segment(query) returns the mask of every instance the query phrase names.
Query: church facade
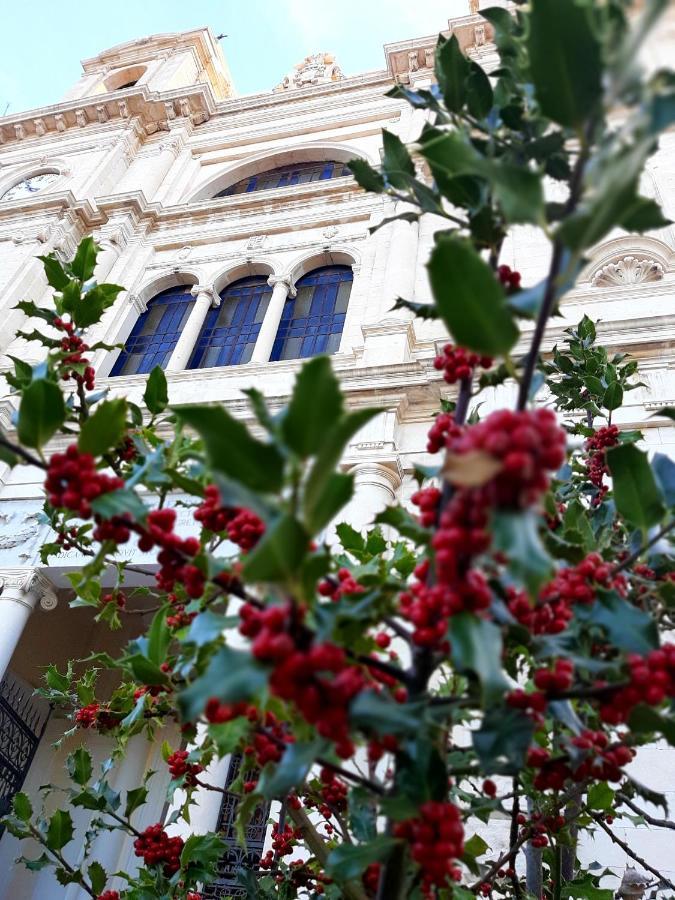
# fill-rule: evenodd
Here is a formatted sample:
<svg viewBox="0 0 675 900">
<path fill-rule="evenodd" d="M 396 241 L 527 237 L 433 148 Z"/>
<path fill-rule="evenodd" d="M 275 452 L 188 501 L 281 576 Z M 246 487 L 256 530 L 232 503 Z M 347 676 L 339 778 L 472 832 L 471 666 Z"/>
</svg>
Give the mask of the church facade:
<svg viewBox="0 0 675 900">
<path fill-rule="evenodd" d="M 26 297 L 45 305 L 50 293 L 37 257 L 53 251 L 69 259 L 81 238 L 92 233 L 102 247 L 96 277 L 125 288 L 87 340 L 125 345 L 122 351 L 100 352 L 95 360 L 97 385 L 140 404 L 146 372 L 159 363 L 167 371 L 170 402 L 219 401 L 239 416 L 249 415 L 241 389 L 255 385 L 278 407 L 286 400 L 301 358 L 330 352 L 350 408 L 378 405 L 383 411 L 353 440 L 341 465 L 355 475 L 356 490 L 345 516 L 358 529 L 395 498 L 407 499 L 414 490 L 413 466 L 426 462 L 426 433 L 441 398 L 453 396 L 432 365 L 443 332 L 439 326 L 392 309 L 398 296 L 421 303 L 430 299 L 425 267 L 436 223 L 430 218 L 371 229 L 398 211 L 393 200 L 363 193 L 345 166 L 355 156 L 378 164 L 384 128 L 411 142 L 421 129 L 421 113 L 384 93 L 396 82 L 421 87 L 433 80 L 434 34 L 384 46 L 384 67 L 347 77 L 329 52 L 309 56 L 267 93 L 238 97 L 220 46 L 208 28 L 183 33 L 158 35 L 117 46 L 83 62 L 83 75 L 59 104 L 0 118 L 0 370 L 11 367 L 9 355 L 36 361 L 35 346 L 13 336 L 25 320 L 15 303 Z M 40 521 L 42 486 L 38 471 L 0 465 L 0 810 L 3 814 L 15 790 L 35 792 L 40 784 L 60 781 L 70 745 L 52 746 L 68 724 L 30 695 L 46 665 L 84 656 L 93 648 L 114 652 L 133 636 L 130 625 L 113 634 L 92 622 L 90 611 L 68 608 L 67 573 L 85 562 L 71 549 L 42 567 L 38 552 L 49 531 Z M 617 425 L 642 429 L 648 448 L 675 454 L 673 424 L 656 412 L 675 403 L 675 230 L 671 227 L 643 237 L 616 233 L 594 251 L 576 289 L 567 296 L 546 340 L 545 351 L 585 314 L 598 321 L 603 343 L 638 360 L 643 387 L 630 393 Z M 18 843 L 7 833 L 0 838 L 0 900 L 77 900 L 77 886 L 59 887 L 48 872 L 28 872 L 12 863 Z M 136 741 L 114 788 L 136 787 L 146 769 L 159 769 L 137 827 L 145 827 L 165 815 L 160 746 L 165 734 L 154 744 Z M 650 165 L 642 188 L 675 220 L 675 133 L 670 132 Z M 508 239 L 503 260 L 531 284 L 542 275 L 548 261 L 533 229 L 521 227 Z M 457 35 L 464 50 L 488 69 L 495 61 L 491 30 L 472 5 L 470 14 L 438 26 Z M 656 746 L 642 751 L 634 765 L 638 778 L 675 801 L 675 753 Z M 666 834 L 620 825 L 616 832 L 673 879 L 675 870 Z M 108 870 L 134 868 L 132 845 L 115 832 L 100 842 L 97 854 Z M 191 827 L 204 832 L 228 822 L 218 794 L 202 797 Z M 667 60 L 675 49 L 675 13 L 671 11 L 650 51 L 650 65 Z M 599 837 L 582 855 L 622 871 L 626 857 Z M 0 426 L 11 432 L 15 400 L 7 391 L 0 399 Z M 96 760 L 106 758 L 106 740 L 91 734 L 87 739 Z M 228 777 L 228 760 L 208 774 L 223 785 Z M 506 844 L 507 835 L 496 828 L 489 838 L 495 851 Z M 254 837 L 262 847 L 266 838 L 263 822 Z"/>
</svg>

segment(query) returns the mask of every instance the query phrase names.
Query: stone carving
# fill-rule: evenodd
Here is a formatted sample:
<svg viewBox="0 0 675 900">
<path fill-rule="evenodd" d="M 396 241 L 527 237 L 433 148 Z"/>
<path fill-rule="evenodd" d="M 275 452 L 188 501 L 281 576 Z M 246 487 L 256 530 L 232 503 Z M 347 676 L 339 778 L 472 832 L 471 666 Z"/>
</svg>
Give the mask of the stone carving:
<svg viewBox="0 0 675 900">
<path fill-rule="evenodd" d="M 330 239 L 336 236 L 339 230 L 336 226 L 332 225 L 324 229 L 323 234 L 324 237 Z"/>
<path fill-rule="evenodd" d="M 54 118 L 55 118 L 55 124 L 57 131 L 62 132 L 66 131 L 67 125 L 63 114 L 56 114 Z"/>
<path fill-rule="evenodd" d="M 147 305 L 146 301 L 142 299 L 139 295 L 130 293 L 128 295 L 128 300 L 133 307 L 135 308 L 139 315 L 143 313 L 147 310 Z"/>
<path fill-rule="evenodd" d="M 485 45 L 486 41 L 486 30 L 484 24 L 477 24 L 474 28 L 474 43 L 476 47 Z"/>
<path fill-rule="evenodd" d="M 471 15 L 475 15 L 479 14 L 480 8 L 480 0 L 469 0 L 469 11 Z"/>
<path fill-rule="evenodd" d="M 191 114 L 191 109 L 190 102 L 188 98 L 180 98 L 178 102 L 180 111 L 180 115 L 184 117 L 189 117 Z"/>
<path fill-rule="evenodd" d="M 246 249 L 253 249 L 261 247 L 266 239 L 266 235 L 253 235 L 249 237 L 246 245 Z"/>
<path fill-rule="evenodd" d="M 280 91 L 305 87 L 320 84 L 327 84 L 341 80 L 344 76 L 333 55 L 328 53 L 319 53 L 308 56 L 304 60 L 296 65 L 293 72 L 288 74 L 274 91 Z"/>
<path fill-rule="evenodd" d="M 21 140 L 25 138 L 25 129 L 23 124 L 19 123 L 14 126 L 15 135 L 18 140 Z"/>
<path fill-rule="evenodd" d="M 119 114 L 121 118 L 129 118 L 129 113 L 128 104 L 126 100 L 119 100 L 118 103 L 118 108 Z"/>
<path fill-rule="evenodd" d="M 592 286 L 598 287 L 637 284 L 644 282 L 652 282 L 662 280 L 664 276 L 663 266 L 654 259 L 646 257 L 637 257 L 629 255 L 607 264 L 598 270 L 592 278 Z"/>
<path fill-rule="evenodd" d="M 96 109 L 97 121 L 100 123 L 104 123 L 108 121 L 109 117 L 107 109 L 104 104 L 96 105 Z"/>
<path fill-rule="evenodd" d="M 435 48 L 425 48 L 424 52 L 425 58 L 425 68 L 429 68 L 433 69 L 435 64 Z"/>
<path fill-rule="evenodd" d="M 408 64 L 408 71 L 412 73 L 419 70 L 419 61 L 417 49 L 412 51 L 408 52 L 407 56 Z"/>
<path fill-rule="evenodd" d="M 47 129 L 43 118 L 36 118 L 33 123 L 34 125 L 35 132 L 37 136 L 42 136 L 46 133 Z"/>
<path fill-rule="evenodd" d="M 80 127 L 85 127 L 87 124 L 87 118 L 86 113 L 84 109 L 77 109 L 75 113 L 76 124 Z"/>
<path fill-rule="evenodd" d="M 176 253 L 176 257 L 181 261 L 186 260 L 190 256 L 192 252 L 192 248 L 188 246 L 184 246 Z"/>
<path fill-rule="evenodd" d="M 173 101 L 165 101 L 164 105 L 166 114 L 167 120 L 172 120 L 176 118 L 176 113 Z"/>
<path fill-rule="evenodd" d="M 12 591 L 17 592 L 21 595 L 33 595 L 34 600 L 38 600 L 42 609 L 49 611 L 54 610 L 59 602 L 52 582 L 36 569 L 7 569 L 0 571 L 0 593 Z M 26 602 L 17 597 L 17 602 Z"/>
</svg>

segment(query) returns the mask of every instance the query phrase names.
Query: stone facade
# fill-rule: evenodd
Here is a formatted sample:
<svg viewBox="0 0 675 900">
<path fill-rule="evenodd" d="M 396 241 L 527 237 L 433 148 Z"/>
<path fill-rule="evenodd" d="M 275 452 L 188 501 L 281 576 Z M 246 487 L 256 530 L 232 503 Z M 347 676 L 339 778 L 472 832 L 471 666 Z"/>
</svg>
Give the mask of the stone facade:
<svg viewBox="0 0 675 900">
<path fill-rule="evenodd" d="M 217 41 L 207 28 L 179 34 L 159 35 L 115 47 L 83 63 L 83 76 L 59 104 L 0 119 L 0 367 L 10 366 L 7 354 L 35 360 L 36 346 L 12 337 L 25 319 L 13 306 L 23 297 L 45 304 L 50 294 L 36 256 L 52 251 L 70 257 L 82 236 L 93 234 L 103 246 L 96 277 L 123 285 L 125 290 L 89 338 L 124 343 L 140 313 L 158 292 L 176 285 L 190 286 L 196 302 L 167 367 L 171 403 L 217 400 L 242 417 L 249 416 L 241 389 L 255 384 L 278 407 L 286 400 L 298 362 L 268 362 L 283 302 L 302 275 L 322 265 L 347 264 L 355 274 L 340 347 L 332 359 L 351 407 L 378 405 L 384 411 L 351 443 L 342 465 L 356 475 L 356 493 L 346 515 L 359 528 L 396 496 L 405 500 L 413 491 L 412 467 L 425 461 L 426 430 L 441 397 L 453 395 L 432 367 L 436 343 L 444 338 L 439 326 L 391 310 L 398 295 L 418 302 L 430 299 L 424 266 L 436 224 L 426 217 L 419 225 L 399 221 L 370 233 L 371 228 L 398 211 L 395 202 L 363 193 L 350 177 L 215 198 L 216 194 L 241 179 L 289 163 L 362 158 L 377 164 L 383 127 L 411 141 L 421 127 L 420 113 L 384 95 L 394 82 L 423 86 L 432 80 L 434 36 L 385 46 L 386 68 L 347 78 L 328 52 L 308 57 L 271 92 L 238 98 Z M 665 404 L 675 405 L 675 232 L 669 228 L 640 238 L 616 232 L 591 254 L 586 272 L 552 324 L 545 350 L 585 313 L 601 322 L 599 332 L 610 349 L 628 352 L 638 360 L 644 388 L 631 392 L 617 424 L 643 430 L 649 448 L 675 452 L 673 424 L 654 413 Z M 47 530 L 39 522 L 41 487 L 37 473 L 25 467 L 10 471 L 0 463 L 0 667 L 35 685 L 45 664 L 84 654 L 93 646 L 113 651 L 132 635 L 131 625 L 113 636 L 92 624 L 86 611 L 67 609 L 65 575 L 84 561 L 72 550 L 42 568 L 37 552 Z M 241 366 L 187 370 L 187 362 L 207 311 L 229 283 L 253 273 L 268 277 L 274 292 L 250 362 Z M 49 875 L 11 867 L 17 843 L 6 834 L 0 842 L 1 898 L 76 900 L 77 887 L 59 888 Z M 644 178 L 643 192 L 662 201 L 666 214 L 675 219 L 675 131 L 666 135 Z M 542 276 L 548 260 L 533 228 L 515 228 L 502 260 L 521 271 L 527 285 Z M 63 722 L 50 719 L 24 789 L 61 778 L 68 744 L 54 753 L 49 744 L 63 731 Z M 637 776 L 675 801 L 675 754 L 656 747 L 643 751 L 635 765 Z M 449 23 L 465 51 L 488 68 L 495 62 L 490 26 L 474 13 Z M 665 872 L 675 875 L 666 835 L 621 827 L 617 831 Z M 164 769 L 157 761 L 162 735 L 155 746 L 136 742 L 114 788 L 135 787 L 145 768 Z M 108 377 L 116 355 L 102 352 L 95 361 L 98 384 L 140 403 L 143 376 Z M 99 859 L 113 870 L 134 867 L 131 845 L 115 833 L 101 842 Z M 137 827 L 156 821 L 161 814 L 165 786 L 159 773 Z M 675 48 L 675 15 L 672 10 L 649 60 L 667 59 Z M 621 870 L 626 858 L 599 838 L 582 853 Z M 193 818 L 196 831 L 213 828 L 219 808 L 208 795 Z M 14 398 L 0 399 L 0 425 L 11 430 Z M 94 735 L 88 739 L 95 757 L 103 758 L 106 743 Z M 496 827 L 490 841 L 496 849 L 507 839 Z M 499 402 L 493 392 L 483 411 Z"/>
</svg>

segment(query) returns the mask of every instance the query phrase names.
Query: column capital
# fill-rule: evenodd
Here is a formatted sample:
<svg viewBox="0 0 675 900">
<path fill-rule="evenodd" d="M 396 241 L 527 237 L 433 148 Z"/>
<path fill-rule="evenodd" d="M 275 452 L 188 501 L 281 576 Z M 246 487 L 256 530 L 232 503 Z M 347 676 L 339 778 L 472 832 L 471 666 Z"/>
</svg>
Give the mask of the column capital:
<svg viewBox="0 0 675 900">
<path fill-rule="evenodd" d="M 370 460 L 356 463 L 348 468 L 348 473 L 354 476 L 356 482 L 363 484 L 375 484 L 387 489 L 394 495 L 400 486 L 402 481 L 400 470 L 400 465 L 392 466 L 379 462 Z"/>
<path fill-rule="evenodd" d="M 290 275 L 270 275 L 267 281 L 268 285 L 274 288 L 278 284 L 283 284 L 286 288 L 286 295 L 293 298 L 297 295 L 297 291 Z"/>
<path fill-rule="evenodd" d="M 203 285 L 197 284 L 192 287 L 190 291 L 191 295 L 196 298 L 203 296 L 209 297 L 208 298 L 210 306 L 217 309 L 221 303 L 221 299 L 219 295 L 215 290 L 214 285 Z"/>
<path fill-rule="evenodd" d="M 147 311 L 147 303 L 141 296 L 137 294 L 129 293 L 127 297 L 128 302 L 132 305 L 139 315 Z"/>
<path fill-rule="evenodd" d="M 0 598 L 12 600 L 33 610 L 38 602 L 43 610 L 51 611 L 56 608 L 58 601 L 55 588 L 51 581 L 37 569 L 1 569 L 0 574 Z"/>
</svg>

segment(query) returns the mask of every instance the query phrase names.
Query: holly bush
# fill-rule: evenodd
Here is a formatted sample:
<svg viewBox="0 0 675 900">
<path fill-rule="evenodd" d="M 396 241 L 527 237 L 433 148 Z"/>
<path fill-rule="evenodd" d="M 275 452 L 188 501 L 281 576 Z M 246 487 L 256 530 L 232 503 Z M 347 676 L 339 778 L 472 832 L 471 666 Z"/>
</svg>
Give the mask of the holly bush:
<svg viewBox="0 0 675 900">
<path fill-rule="evenodd" d="M 433 303 L 397 302 L 417 315 L 443 322 L 451 338 L 433 365 L 453 389 L 430 426 L 428 450 L 437 464 L 420 470 L 411 508 L 393 504 L 362 534 L 340 520 L 355 485 L 339 464 L 347 444 L 378 410 L 348 409 L 326 356 L 303 363 L 286 407 L 274 413 L 258 390 L 246 391 L 255 423 L 250 429 L 220 404 L 173 405 L 160 368 L 148 375 L 142 407 L 97 388 L 85 336 L 122 288 L 93 282 L 97 246 L 87 237 L 67 265 L 52 255 L 43 258 L 52 305 L 18 304 L 41 328 L 22 335 L 47 349 L 39 366 L 17 359 L 7 377 L 17 402 L 16 434 L 0 436 L 3 461 L 43 470 L 46 515 L 55 537 L 41 549 L 43 563 L 73 548 L 89 560 L 70 576 L 73 602 L 113 629 L 129 614 L 148 624 L 117 658 L 99 651 L 62 672 L 50 665 L 42 693 L 66 712 L 83 744 L 68 756 L 69 787 L 43 789 L 49 804 L 37 810 L 21 792 L 4 826 L 25 843 L 29 869 L 53 866 L 57 879 L 101 900 L 201 897 L 227 847 L 219 834 L 186 835 L 197 792 L 225 790 L 207 779 L 210 763 L 238 754 L 241 774 L 227 789 L 237 806 L 236 835 L 244 843 L 248 821 L 272 801 L 281 801 L 271 850 L 239 880 L 249 897 L 444 898 L 540 896 L 609 899 L 596 870 L 578 866 L 575 850 L 581 833 L 600 828 L 673 891 L 674 886 L 614 833 L 612 819 L 624 815 L 671 828 L 640 806 L 665 800 L 635 781 L 627 767 L 640 746 L 661 737 L 675 746 L 675 645 L 660 637 L 674 627 L 675 583 L 671 566 L 675 463 L 640 449 L 640 435 L 611 423 L 625 393 L 638 385 L 636 361 L 606 352 L 587 317 L 541 358 L 547 326 L 581 270 L 588 250 L 615 229 L 644 232 L 667 224 L 656 202 L 639 194 L 640 177 L 662 131 L 675 122 L 675 74 L 661 71 L 644 78 L 635 63 L 641 43 L 667 2 L 648 0 L 631 27 L 628 0 L 533 0 L 514 11 L 486 9 L 501 61 L 489 74 L 461 53 L 456 37 L 438 40 L 435 85 L 418 91 L 397 85 L 390 93 L 425 113 L 421 135 L 409 146 L 385 130 L 382 167 L 355 160 L 351 170 L 362 187 L 400 201 L 399 219 L 431 214 L 439 225 L 428 265 Z M 171 817 L 141 831 L 136 825 L 156 772 L 122 796 L 111 788 L 111 770 L 123 764 L 131 737 L 173 735 L 164 748 Z M 532 286 L 499 260 L 505 237 L 519 224 L 536 228 L 551 246 L 547 276 Z M 119 829 L 132 838 L 139 867 L 131 872 L 107 872 L 92 852 L 97 834 Z M 109 739 L 110 758 L 95 772 L 85 734 L 95 730 Z M 496 856 L 485 838 L 494 819 L 510 822 L 507 849 Z M 495 388 L 515 404 L 483 414 L 481 392 Z M 118 551 L 129 545 L 156 561 L 151 568 L 127 561 Z M 191 510 L 191 534 L 176 529 L 176 502 Z M 96 693 L 101 669 L 118 674 L 113 692 Z M 87 830 L 74 830 L 72 808 L 92 813 Z M 48 443 L 59 435 L 65 450 L 50 453 Z"/>
</svg>

